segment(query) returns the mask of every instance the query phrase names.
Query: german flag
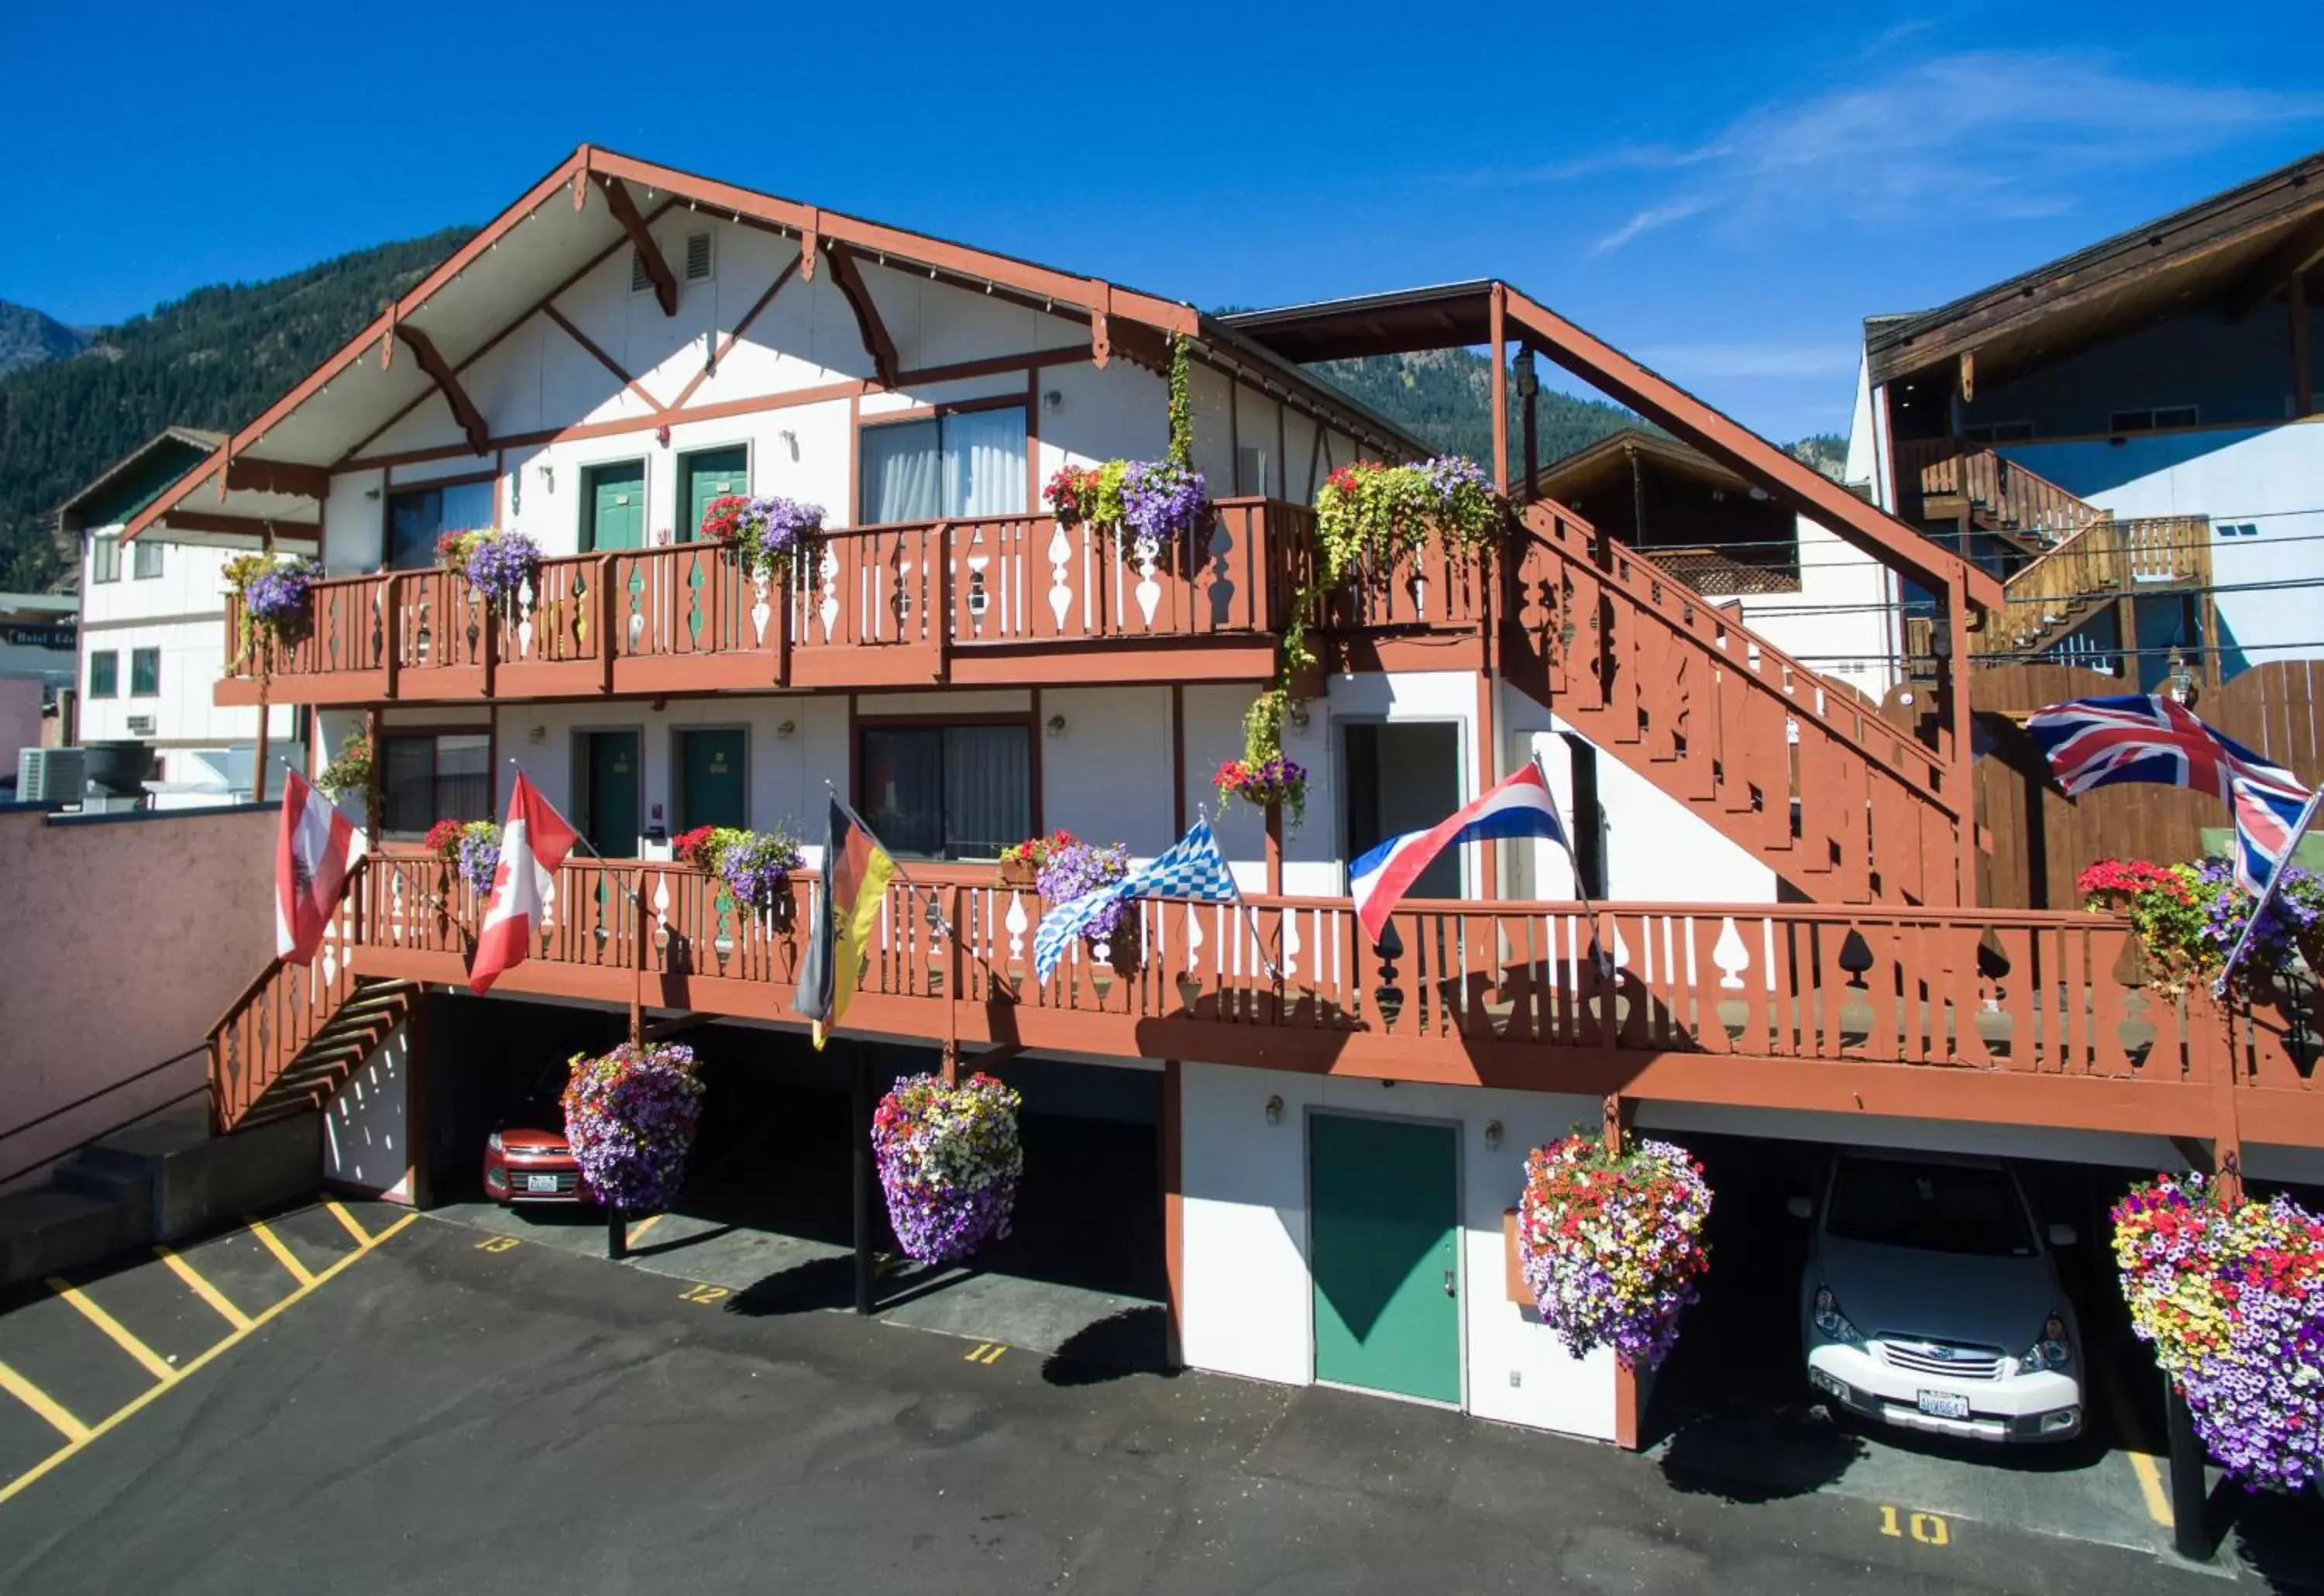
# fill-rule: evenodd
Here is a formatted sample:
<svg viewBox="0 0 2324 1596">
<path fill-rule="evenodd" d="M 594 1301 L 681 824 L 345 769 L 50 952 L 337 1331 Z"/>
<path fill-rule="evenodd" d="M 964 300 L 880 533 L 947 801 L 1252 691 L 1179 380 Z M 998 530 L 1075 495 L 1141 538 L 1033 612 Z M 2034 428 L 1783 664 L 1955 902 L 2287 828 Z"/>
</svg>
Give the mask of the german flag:
<svg viewBox="0 0 2324 1596">
<path fill-rule="evenodd" d="M 848 807 L 835 798 L 829 806 L 826 845 L 812 938 L 795 998 L 795 1010 L 813 1022 L 815 1046 L 821 1050 L 829 1032 L 838 1027 L 860 979 L 889 881 L 895 872 L 894 861 Z"/>
</svg>

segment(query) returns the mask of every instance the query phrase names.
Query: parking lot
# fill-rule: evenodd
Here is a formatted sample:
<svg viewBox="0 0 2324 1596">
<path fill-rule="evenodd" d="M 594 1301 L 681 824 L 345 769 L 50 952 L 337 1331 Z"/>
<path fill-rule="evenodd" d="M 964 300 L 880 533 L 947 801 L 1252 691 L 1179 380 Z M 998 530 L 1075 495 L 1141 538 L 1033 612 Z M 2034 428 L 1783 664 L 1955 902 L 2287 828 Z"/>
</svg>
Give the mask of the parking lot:
<svg viewBox="0 0 2324 1596">
<path fill-rule="evenodd" d="M 747 1293 L 574 1255 L 536 1235 L 502 1235 L 425 1216 L 391 1232 L 377 1212 L 346 1210 L 375 1242 L 367 1249 L 319 1205 L 268 1222 L 317 1285 L 305 1286 L 247 1229 L 187 1251 L 254 1324 L 242 1333 L 156 1259 L 90 1284 L 156 1353 L 188 1364 L 163 1384 L 54 1293 L 0 1315 L 0 1345 L 99 1415 L 109 1394 L 66 1383 L 65 1368 L 108 1349 L 130 1367 L 120 1390 L 159 1392 L 48 1463 L 0 1490 L 0 1588 L 41 1591 L 480 1589 L 623 1590 L 682 1579 L 690 1588 L 910 1590 L 1674 1590 L 1716 1580 L 1738 1593 L 1903 1589 L 2135 1592 L 2298 1588 L 2317 1564 L 2194 1572 L 2164 1558 L 1949 1514 L 1914 1498 L 1885 1502 L 1825 1490 L 1760 1497 L 1685 1477 L 1669 1460 L 1486 1425 L 1434 1408 L 1203 1377 L 1148 1374 L 832 1315 L 754 1312 Z M 139 1308 L 157 1270 L 219 1324 L 172 1341 L 165 1295 Z"/>
</svg>

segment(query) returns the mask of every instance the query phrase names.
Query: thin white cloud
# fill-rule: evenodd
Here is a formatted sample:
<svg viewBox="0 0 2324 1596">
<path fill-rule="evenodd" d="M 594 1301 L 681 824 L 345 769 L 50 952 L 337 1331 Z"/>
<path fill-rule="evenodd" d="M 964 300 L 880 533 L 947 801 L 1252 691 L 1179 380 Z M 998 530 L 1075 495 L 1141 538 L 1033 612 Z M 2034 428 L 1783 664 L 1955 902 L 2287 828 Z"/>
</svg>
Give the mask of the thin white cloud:
<svg viewBox="0 0 2324 1596">
<path fill-rule="evenodd" d="M 1599 240 L 1593 247 L 1593 254 L 1617 249 L 1645 234 L 1699 214 L 1710 208 L 1712 202 L 1709 196 L 1692 196 L 1639 211 L 1616 230 Z"/>
<path fill-rule="evenodd" d="M 1643 206 L 1593 248 L 1604 254 L 1679 219 L 1707 214 L 1728 225 L 1832 219 L 1870 226 L 1922 225 L 1933 216 L 2043 217 L 2070 208 L 2078 187 L 2092 174 L 2208 152 L 2269 129 L 2324 121 L 2324 94 L 2283 92 L 2135 76 L 2102 55 L 1997 50 L 1926 58 L 1822 96 L 1759 106 L 1700 145 L 1632 144 L 1502 177 L 1503 181 L 1567 181 L 1615 171 L 1684 171 L 1683 191 Z"/>
</svg>

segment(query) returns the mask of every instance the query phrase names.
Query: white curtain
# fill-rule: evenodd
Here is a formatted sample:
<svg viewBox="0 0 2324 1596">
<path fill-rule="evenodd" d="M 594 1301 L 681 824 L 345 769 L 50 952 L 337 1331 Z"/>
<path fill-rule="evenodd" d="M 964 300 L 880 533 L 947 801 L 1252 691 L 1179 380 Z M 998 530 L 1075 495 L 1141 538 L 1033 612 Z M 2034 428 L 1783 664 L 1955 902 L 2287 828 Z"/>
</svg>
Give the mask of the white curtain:
<svg viewBox="0 0 2324 1596">
<path fill-rule="evenodd" d="M 1023 410 L 1013 408 L 955 413 L 944 417 L 945 503 L 942 513 L 951 517 L 977 517 L 1021 513 L 1026 508 L 1026 420 Z"/>
<path fill-rule="evenodd" d="M 932 521 L 939 515 L 940 430 L 935 420 L 865 427 L 862 434 L 862 518 L 865 524 L 889 524 Z"/>
</svg>

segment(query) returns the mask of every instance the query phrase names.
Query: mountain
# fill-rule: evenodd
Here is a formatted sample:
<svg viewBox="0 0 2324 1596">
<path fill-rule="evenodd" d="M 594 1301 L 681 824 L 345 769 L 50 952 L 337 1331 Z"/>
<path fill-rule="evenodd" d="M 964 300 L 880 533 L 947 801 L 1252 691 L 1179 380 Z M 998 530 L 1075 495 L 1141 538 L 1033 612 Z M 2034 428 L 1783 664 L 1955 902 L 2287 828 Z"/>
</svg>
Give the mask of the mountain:
<svg viewBox="0 0 2324 1596">
<path fill-rule="evenodd" d="M 237 428 L 290 387 L 453 251 L 474 229 L 457 228 L 358 252 L 269 281 L 208 286 L 121 324 L 81 335 L 34 312 L 21 312 L 79 341 L 47 358 L 0 376 L 0 590 L 35 591 L 69 585 L 70 553 L 54 547 L 52 513 L 56 506 L 151 435 L 171 423 L 226 431 Z M 0 371 L 6 371 L 11 330 L 20 320 L 0 314 Z"/>
<path fill-rule="evenodd" d="M 1490 367 L 1486 356 L 1459 348 L 1316 364 L 1306 369 L 1441 452 L 1462 454 L 1489 466 L 1491 458 Z M 1604 401 L 1580 398 L 1544 387 L 1537 401 L 1537 460 L 1544 466 L 1626 427 L 1649 427 L 1629 411 Z M 1513 392 L 1510 401 L 1510 460 L 1513 472 L 1521 473 L 1523 457 L 1520 407 Z"/>
<path fill-rule="evenodd" d="M 78 354 L 90 341 L 88 333 L 66 326 L 37 309 L 0 300 L 0 377 L 15 371 Z"/>
<path fill-rule="evenodd" d="M 1845 483 L 1848 444 L 1844 437 L 1835 434 L 1819 434 L 1802 438 L 1787 446 L 1788 453 L 1835 481 Z"/>
</svg>

